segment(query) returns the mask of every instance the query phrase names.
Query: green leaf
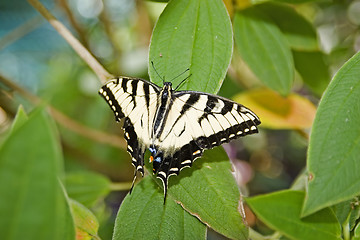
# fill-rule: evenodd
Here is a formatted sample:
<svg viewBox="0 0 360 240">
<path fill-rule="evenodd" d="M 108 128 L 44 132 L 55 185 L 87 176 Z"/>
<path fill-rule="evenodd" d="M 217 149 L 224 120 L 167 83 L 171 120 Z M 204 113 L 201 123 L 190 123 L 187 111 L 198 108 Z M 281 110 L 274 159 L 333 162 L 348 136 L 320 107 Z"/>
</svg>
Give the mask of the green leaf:
<svg viewBox="0 0 360 240">
<path fill-rule="evenodd" d="M 191 168 L 184 169 L 179 176 L 170 178 L 169 183 L 168 200 L 173 199 L 182 205 L 187 211 L 196 216 L 204 223 L 216 231 L 229 238 L 234 239 L 247 239 L 248 235 L 248 230 L 243 221 L 242 215 L 239 212 L 242 207 L 241 196 L 237 185 L 231 171 L 231 166 L 228 157 L 223 149 L 219 147 L 214 149 L 206 151 L 203 157 L 195 162 Z"/>
<path fill-rule="evenodd" d="M 297 70 L 301 76 L 304 82 L 313 92 L 319 96 L 321 96 L 325 90 L 329 83 L 330 79 L 330 75 L 327 63 L 325 61 L 325 57 L 323 53 L 319 51 L 320 52 L 307 52 L 293 51 L 295 66 Z M 316 71 L 313 70 L 316 69 Z"/>
<path fill-rule="evenodd" d="M 234 19 L 234 31 L 237 47 L 241 56 L 256 76 L 267 86 L 283 95 L 289 94 L 294 77 L 294 69 L 292 55 L 287 41 L 277 25 L 259 9 L 255 6 L 241 11 L 237 12 Z"/>
<path fill-rule="evenodd" d="M 319 2 L 319 0 L 272 0 L 272 1 L 284 3 L 294 4 L 298 4 L 312 2 Z M 323 2 L 328 2 L 328 0 L 323 0 Z M 260 0 L 256 0 L 258 1 Z"/>
<path fill-rule="evenodd" d="M 149 65 L 149 71 L 150 79 L 158 85 L 162 85 L 162 81 L 156 73 L 154 69 L 155 68 L 162 78 L 164 75 L 166 81 L 171 81 L 175 87 L 187 76 L 191 73 L 191 77 L 182 84 L 181 89 L 199 90 L 212 93 L 218 92 L 224 78 L 231 59 L 232 49 L 232 34 L 231 23 L 223 2 L 220 0 L 206 1 L 208 0 L 178 0 L 174 1 L 170 1 L 161 15 L 157 23 L 152 36 L 149 55 L 149 60 L 154 62 L 154 68 Z M 176 77 L 188 68 L 190 69 L 189 73 Z"/>
<path fill-rule="evenodd" d="M 358 222 L 359 222 L 360 216 L 360 208 L 359 203 L 358 201 L 356 205 L 355 203 L 352 207 L 352 210 L 350 214 L 349 223 L 350 230 L 353 230 Z"/>
<path fill-rule="evenodd" d="M 292 239 L 316 240 L 321 239 L 325 239 L 329 240 L 334 239 L 341 239 L 341 228 L 335 216 L 331 210 L 327 208 L 305 218 L 300 219 L 301 208 L 305 193 L 298 191 L 287 190 L 273 193 L 250 198 L 247 198 L 246 201 L 255 213 L 266 225 Z"/>
<path fill-rule="evenodd" d="M 351 58 L 338 72 L 334 77 L 320 102 L 313 126 L 309 144 L 307 164 L 310 177 L 308 185 L 308 190 L 304 205 L 302 214 L 305 216 L 325 207 L 350 199 L 360 194 L 360 166 L 359 162 L 360 146 L 360 52 Z"/>
<path fill-rule="evenodd" d="M 23 107 L 20 105 L 17 112 L 14 120 L 11 127 L 11 131 L 10 134 L 15 131 L 21 126 L 28 120 L 28 117 Z"/>
<path fill-rule="evenodd" d="M 163 191 L 148 175 L 135 187 L 131 195 L 127 195 L 122 203 L 117 216 L 116 219 L 114 230 L 113 240 L 122 239 L 205 239 L 206 235 L 206 226 L 203 224 L 196 218 L 185 211 L 180 206 L 170 199 L 167 199 L 165 206 L 163 203 Z"/>
<path fill-rule="evenodd" d="M 77 172 L 75 173 L 68 173 L 65 177 L 65 186 L 68 194 L 70 198 L 74 199 L 84 205 L 88 207 L 92 206 L 95 203 L 100 199 L 105 197 L 110 191 L 110 186 L 111 182 L 105 176 L 98 174 L 90 172 Z"/>
<path fill-rule="evenodd" d="M 71 212 L 73 216 L 75 225 L 76 227 L 77 235 L 76 233 L 77 239 L 81 239 L 83 240 L 88 239 L 90 240 L 94 238 L 92 237 L 98 237 L 97 233 L 99 228 L 99 224 L 98 221 L 92 212 L 80 203 L 74 200 L 70 200 Z"/>
<path fill-rule="evenodd" d="M 62 188 L 58 180 L 58 176 L 61 172 L 62 158 L 58 139 L 57 138 L 55 125 L 43 111 L 37 110 L 28 119 L 15 129 L 3 144 L 0 150 L 0 190 L 1 194 L 0 205 L 0 230 L 2 239 L 34 239 L 38 240 L 45 239 L 75 239 L 75 234 L 74 227 L 69 207 Z"/>
<path fill-rule="evenodd" d="M 337 204 L 333 206 L 332 207 L 332 208 L 334 212 L 337 217 L 339 223 L 342 225 L 348 220 L 349 215 L 351 212 L 352 211 L 351 207 L 351 200 L 348 200 Z"/>
<path fill-rule="evenodd" d="M 354 230 L 354 235 L 352 239 L 353 240 L 360 240 L 360 224 L 357 224 Z"/>
<path fill-rule="evenodd" d="M 279 28 L 284 35 L 288 42 L 291 48 L 298 50 L 314 51 L 319 49 L 316 31 L 312 24 L 306 20 L 303 16 L 296 12 L 294 8 L 286 5 L 273 2 L 268 2 L 266 3 L 257 5 L 256 7 L 262 10 L 266 15 L 270 17 Z"/>
</svg>

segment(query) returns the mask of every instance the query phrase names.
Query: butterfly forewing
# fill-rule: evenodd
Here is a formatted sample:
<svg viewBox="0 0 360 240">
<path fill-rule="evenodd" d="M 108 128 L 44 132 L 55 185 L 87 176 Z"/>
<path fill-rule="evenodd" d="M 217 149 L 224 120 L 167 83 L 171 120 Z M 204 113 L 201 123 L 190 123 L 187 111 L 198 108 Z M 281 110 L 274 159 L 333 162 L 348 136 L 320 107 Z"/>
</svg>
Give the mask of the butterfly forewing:
<svg viewBox="0 0 360 240">
<path fill-rule="evenodd" d="M 150 136 L 152 124 L 157 106 L 157 100 L 160 89 L 155 85 L 147 81 L 141 79 L 123 78 L 119 78 L 110 81 L 101 88 L 99 92 L 109 104 L 115 115 L 116 120 L 119 121 L 125 117 L 123 128 L 124 130 L 124 137 L 126 140 L 128 145 L 127 149 L 132 157 L 132 163 L 137 171 L 143 172 L 144 159 L 143 159 L 145 150 L 150 146 Z"/>
<path fill-rule="evenodd" d="M 166 191 L 168 177 L 173 174 L 179 174 L 179 171 L 185 167 L 190 167 L 195 159 L 201 156 L 204 149 L 209 149 L 222 144 L 238 137 L 258 132 L 257 126 L 260 122 L 259 118 L 251 111 L 245 107 L 230 100 L 213 95 L 199 92 L 189 91 L 181 91 L 172 93 L 172 102 L 169 107 L 166 121 L 164 121 L 164 125 L 162 133 L 154 142 L 156 150 L 164 153 L 162 163 L 154 165 L 154 173 L 163 180 Z"/>
</svg>

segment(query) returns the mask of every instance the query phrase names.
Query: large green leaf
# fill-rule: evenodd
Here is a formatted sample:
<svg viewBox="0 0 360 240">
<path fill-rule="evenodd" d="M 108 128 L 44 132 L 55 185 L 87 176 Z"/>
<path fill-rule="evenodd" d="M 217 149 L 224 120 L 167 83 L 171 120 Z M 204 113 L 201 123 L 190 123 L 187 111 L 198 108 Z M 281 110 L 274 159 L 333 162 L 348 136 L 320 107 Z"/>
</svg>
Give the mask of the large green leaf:
<svg viewBox="0 0 360 240">
<path fill-rule="evenodd" d="M 308 21 L 291 7 L 286 5 L 272 2 L 268 2 L 266 3 L 257 5 L 256 8 L 261 9 L 263 13 L 270 17 L 280 29 L 284 35 L 292 49 L 311 51 L 319 50 L 316 31 L 312 24 Z"/>
<path fill-rule="evenodd" d="M 187 76 L 191 73 L 191 77 L 182 85 L 181 89 L 201 90 L 206 92 L 215 93 L 219 90 L 226 73 L 231 58 L 232 50 L 232 34 L 231 23 L 223 2 L 219 0 L 207 1 L 209 0 L 178 0 L 174 1 L 170 1 L 161 15 L 157 23 L 152 36 L 149 55 L 149 60 L 154 62 L 154 67 L 166 81 L 171 81 L 175 87 Z M 152 81 L 159 85 L 162 85 L 162 81 L 156 73 L 153 67 L 149 65 L 149 74 Z M 177 78 L 174 78 L 188 68 L 191 70 L 187 73 Z"/>
<path fill-rule="evenodd" d="M 102 175 L 90 172 L 76 172 L 74 173 L 68 173 L 65 177 L 65 186 L 69 197 L 83 204 L 88 207 L 94 204 L 98 200 L 105 197 L 109 193 L 110 189 L 110 185 L 111 183 L 109 179 Z"/>
<path fill-rule="evenodd" d="M 181 208 L 182 207 L 169 198 L 164 206 L 163 202 L 163 192 L 149 176 L 147 176 L 135 187 L 131 195 L 127 195 L 120 208 L 116 219 L 114 231 L 113 240 L 122 239 L 177 239 L 205 239 L 206 235 L 206 226 L 199 221 L 196 217 L 192 216 Z"/>
<path fill-rule="evenodd" d="M 304 205 L 302 215 L 308 215 L 325 207 L 338 203 L 356 196 L 360 194 L 360 97 L 360 52 L 349 60 L 338 72 L 333 79 L 321 100 L 315 119 L 310 139 L 307 163 L 309 176 L 308 190 Z"/>
<path fill-rule="evenodd" d="M 267 225 L 277 231 L 278 231 L 291 239 L 315 240 L 322 239 L 333 240 L 331 239 L 341 240 L 341 228 L 333 212 L 327 208 L 303 219 L 300 218 L 301 209 L 304 197 L 304 192 L 287 190 L 259 196 L 245 199 L 246 201 L 257 216 Z"/>
<path fill-rule="evenodd" d="M 187 211 L 196 216 L 204 223 L 216 231 L 231 239 L 247 239 L 248 229 L 244 224 L 242 216 L 240 212 L 242 202 L 238 187 L 231 172 L 231 166 L 225 151 L 220 147 L 206 151 L 203 157 L 197 160 L 191 168 L 183 170 L 180 176 L 170 178 L 169 183 L 168 200 L 172 199 L 181 204 Z"/>
<path fill-rule="evenodd" d="M 48 117 L 43 111 L 37 110 L 28 120 L 17 126 L 8 138 L 3 144 L 0 150 L 0 190 L 1 194 L 0 203 L 0 226 L 1 238 L 9 240 L 14 239 L 34 239 L 39 240 L 44 239 L 75 239 L 75 234 L 73 222 L 69 207 L 62 188 L 58 180 L 58 176 L 61 172 L 62 157 L 54 123 Z"/>
<path fill-rule="evenodd" d="M 255 6 L 244 10 L 237 12 L 234 18 L 234 31 L 237 47 L 241 56 L 253 72 L 264 84 L 283 95 L 289 94 L 294 77 L 294 69 L 292 56 L 288 42 L 279 28 L 262 10 Z"/>
<path fill-rule="evenodd" d="M 231 166 L 225 151 L 221 148 L 217 148 L 205 152 L 204 156 L 196 161 L 191 168 L 184 169 L 179 176 L 170 177 L 168 194 L 166 202 L 166 210 L 169 203 L 174 201 L 178 203 L 191 214 L 195 216 L 208 226 L 227 237 L 233 239 L 247 239 L 248 234 L 248 230 L 239 211 L 242 207 L 241 197 L 233 176 L 231 172 Z M 133 188 L 137 191 L 126 197 L 132 202 L 138 201 L 142 208 L 160 208 L 160 206 L 163 202 L 163 187 L 161 181 L 152 175 L 154 184 L 146 187 L 141 182 Z M 122 204 L 120 212 L 123 212 L 120 218 L 128 218 L 138 205 Z M 135 218 L 142 222 L 142 218 L 148 221 L 149 216 L 154 214 L 144 214 Z M 151 191 L 152 197 L 157 199 L 150 200 L 147 192 L 149 187 L 156 189 L 156 192 Z M 171 221 L 175 221 L 177 217 L 173 216 Z M 138 195 L 144 195 L 141 199 Z M 126 221 L 117 219 L 117 221 Z M 141 229 L 138 229 L 139 233 L 140 234 Z M 151 201 L 151 207 L 149 202 Z"/>
<path fill-rule="evenodd" d="M 19 106 L 18 110 L 15 117 L 11 127 L 11 130 L 10 135 L 13 132 L 25 123 L 28 119 L 28 117 L 23 107 L 21 106 Z"/>
<path fill-rule="evenodd" d="M 272 0 L 275 2 L 287 3 L 292 4 L 298 4 L 310 2 L 319 2 L 319 0 Z M 258 1 L 260 0 L 255 0 Z"/>
</svg>

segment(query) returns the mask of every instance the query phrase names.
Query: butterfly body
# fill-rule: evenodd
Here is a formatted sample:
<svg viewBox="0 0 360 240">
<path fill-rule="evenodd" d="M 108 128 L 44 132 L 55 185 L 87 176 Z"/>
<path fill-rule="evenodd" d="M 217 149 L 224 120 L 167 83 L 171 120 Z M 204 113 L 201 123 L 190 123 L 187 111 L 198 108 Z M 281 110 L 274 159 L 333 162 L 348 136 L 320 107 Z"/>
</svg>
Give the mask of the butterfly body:
<svg viewBox="0 0 360 240">
<path fill-rule="evenodd" d="M 165 82 L 162 88 L 146 80 L 122 77 L 108 81 L 99 91 L 100 95 L 105 99 L 113 111 L 118 122 L 124 117 L 124 136 L 128 145 L 127 149 L 132 157 L 132 163 L 135 168 L 135 181 L 137 171 L 144 174 L 144 154 L 147 148 L 151 153 L 150 161 L 153 165 L 153 173 L 163 181 L 165 197 L 167 192 L 168 178 L 172 175 L 178 175 L 181 170 L 186 167 L 191 167 L 194 160 L 202 155 L 203 151 L 230 141 L 238 137 L 258 132 L 257 126 L 260 122 L 259 118 L 249 109 L 229 99 L 206 93 L 194 91 L 174 91 L 170 82 Z"/>
</svg>

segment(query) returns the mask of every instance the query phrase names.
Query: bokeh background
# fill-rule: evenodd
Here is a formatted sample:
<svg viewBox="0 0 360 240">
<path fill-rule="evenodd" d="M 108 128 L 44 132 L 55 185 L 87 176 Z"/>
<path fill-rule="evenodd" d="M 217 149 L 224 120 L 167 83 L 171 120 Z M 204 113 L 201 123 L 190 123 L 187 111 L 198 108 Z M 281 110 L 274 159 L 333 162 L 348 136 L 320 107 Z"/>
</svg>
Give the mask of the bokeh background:
<svg viewBox="0 0 360 240">
<path fill-rule="evenodd" d="M 104 132 L 109 135 L 101 137 L 96 141 L 76 132 L 61 124 L 58 124 L 65 162 L 65 172 L 64 181 L 76 182 L 79 188 L 68 189 L 69 196 L 76 196 L 79 191 L 90 193 L 96 190 L 96 184 L 109 186 L 96 198 L 88 198 L 80 201 L 94 212 L 100 222 L 99 235 L 104 239 L 110 239 L 116 214 L 122 200 L 127 193 L 133 177 L 133 170 L 128 153 L 114 144 L 105 143 L 103 137 L 122 136 L 123 132 L 104 101 L 96 94 L 101 85 L 96 76 L 65 41 L 39 13 L 24 0 L 2 0 L 0 4 L 0 75 L 39 97 L 84 127 Z M 41 1 L 60 21 L 64 23 L 92 54 L 113 74 L 148 79 L 148 49 L 152 31 L 158 17 L 164 8 L 166 3 L 136 0 L 77 0 L 71 1 L 61 0 L 53 1 Z M 289 188 L 301 174 L 305 167 L 309 128 L 302 131 L 261 128 L 259 134 L 235 141 L 224 146 L 234 165 L 234 173 L 243 193 L 248 196 Z M 359 27 L 360 23 L 360 1 L 319 1 L 297 4 L 294 9 L 312 23 L 317 31 L 321 55 L 324 60 L 323 78 L 328 82 L 341 65 L 360 49 Z M 232 98 L 250 86 L 259 85 L 259 81 L 239 59 L 238 55 L 234 53 L 234 59 L 219 95 Z M 0 138 L 3 138 L 12 121 L 17 109 L 21 104 L 28 113 L 34 108 L 33 104 L 0 82 Z M 314 93 L 303 84 L 301 77 L 296 75 L 293 91 L 299 93 L 316 106 L 321 95 Z M 231 16 L 231 11 L 241 5 L 236 1 L 225 1 Z M 257 220 L 248 211 L 248 221 L 251 226 L 255 225 Z M 259 223 L 257 228 L 266 233 L 266 227 Z M 222 238 L 215 233 L 210 233 L 209 238 Z"/>
</svg>

